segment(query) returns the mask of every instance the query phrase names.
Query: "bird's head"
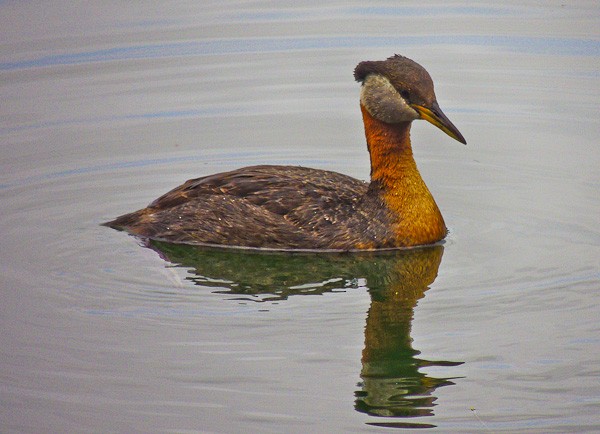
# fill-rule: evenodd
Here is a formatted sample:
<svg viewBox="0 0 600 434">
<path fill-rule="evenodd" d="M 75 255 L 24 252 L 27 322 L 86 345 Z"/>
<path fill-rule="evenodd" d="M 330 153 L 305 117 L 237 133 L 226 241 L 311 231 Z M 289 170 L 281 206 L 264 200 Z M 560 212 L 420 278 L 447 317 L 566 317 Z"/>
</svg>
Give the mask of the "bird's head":
<svg viewBox="0 0 600 434">
<path fill-rule="evenodd" d="M 459 142 L 466 144 L 464 137 L 440 109 L 435 96 L 433 82 L 427 71 L 417 63 L 403 56 L 395 55 L 383 61 L 364 61 L 358 64 L 354 71 L 354 76 L 357 81 L 362 83 L 360 101 L 371 116 L 383 122 L 391 124 L 423 119 L 431 123 Z"/>
</svg>

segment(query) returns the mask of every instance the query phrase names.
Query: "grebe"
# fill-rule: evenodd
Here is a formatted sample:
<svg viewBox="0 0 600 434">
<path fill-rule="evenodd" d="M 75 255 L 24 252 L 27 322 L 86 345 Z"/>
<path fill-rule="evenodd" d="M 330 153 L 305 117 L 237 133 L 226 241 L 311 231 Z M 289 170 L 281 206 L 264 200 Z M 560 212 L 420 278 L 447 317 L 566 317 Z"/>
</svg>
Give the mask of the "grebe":
<svg viewBox="0 0 600 434">
<path fill-rule="evenodd" d="M 438 106 L 431 77 L 423 67 L 406 57 L 395 55 L 383 61 L 363 61 L 354 69 L 354 78 L 361 84 L 360 103 L 371 165 L 370 184 L 336 172 L 291 166 L 259 165 L 190 180 L 153 201 L 148 207 L 119 217 L 105 225 L 145 238 L 176 243 L 276 249 L 341 250 L 364 250 L 407 247 L 434 243 L 443 239 L 447 232 L 443 218 L 414 161 L 409 134 L 412 121 L 418 119 L 427 120 L 457 141 L 466 144 L 465 139 Z"/>
</svg>

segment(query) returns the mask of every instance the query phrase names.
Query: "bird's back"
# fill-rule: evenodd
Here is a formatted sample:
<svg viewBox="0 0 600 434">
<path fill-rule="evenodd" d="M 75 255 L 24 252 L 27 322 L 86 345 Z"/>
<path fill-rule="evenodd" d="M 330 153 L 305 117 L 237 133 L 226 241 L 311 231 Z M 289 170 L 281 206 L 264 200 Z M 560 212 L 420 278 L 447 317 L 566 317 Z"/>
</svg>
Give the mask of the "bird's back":
<svg viewBox="0 0 600 434">
<path fill-rule="evenodd" d="M 376 210 L 382 207 L 370 202 L 379 200 L 369 194 L 369 184 L 336 172 L 292 166 L 275 166 L 263 165 L 249 167 L 190 180 L 153 201 L 147 208 L 120 217 L 106 225 L 149 238 L 181 243 L 208 244 L 285 249 L 344 249 L 365 248 L 364 244 L 372 240 L 374 230 L 384 235 L 382 231 L 389 223 L 387 214 Z"/>
</svg>

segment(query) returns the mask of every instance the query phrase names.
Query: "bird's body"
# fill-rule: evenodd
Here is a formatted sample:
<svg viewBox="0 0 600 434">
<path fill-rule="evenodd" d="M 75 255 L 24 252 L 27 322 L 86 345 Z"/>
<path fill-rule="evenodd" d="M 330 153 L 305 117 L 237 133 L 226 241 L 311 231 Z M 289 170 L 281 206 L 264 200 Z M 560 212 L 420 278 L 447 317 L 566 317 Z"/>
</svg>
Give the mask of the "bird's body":
<svg viewBox="0 0 600 434">
<path fill-rule="evenodd" d="M 354 71 L 356 79 L 362 82 L 361 107 L 371 162 L 371 183 L 366 183 L 336 172 L 290 166 L 253 166 L 191 180 L 161 196 L 144 209 L 119 217 L 106 225 L 143 237 L 178 243 L 278 249 L 341 250 L 357 250 L 404 247 L 434 243 L 444 238 L 447 231 L 441 213 L 420 175 L 413 158 L 409 132 L 412 120 L 422 118 L 430 121 L 464 144 L 464 139 L 437 106 L 431 80 L 423 68 L 406 57 L 396 56 L 381 62 L 361 62 Z"/>
</svg>

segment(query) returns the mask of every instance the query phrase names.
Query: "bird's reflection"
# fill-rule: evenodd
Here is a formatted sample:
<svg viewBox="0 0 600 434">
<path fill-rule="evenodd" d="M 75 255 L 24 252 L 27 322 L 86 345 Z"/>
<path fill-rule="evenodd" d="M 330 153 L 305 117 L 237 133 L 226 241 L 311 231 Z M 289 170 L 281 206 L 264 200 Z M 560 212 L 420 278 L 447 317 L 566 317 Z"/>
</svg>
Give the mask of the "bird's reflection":
<svg viewBox="0 0 600 434">
<path fill-rule="evenodd" d="M 244 251 L 225 249 L 211 249 L 163 243 L 153 241 L 148 245 L 165 259 L 175 264 L 190 268 L 188 279 L 200 285 L 214 287 L 216 292 L 231 294 L 237 299 L 260 301 L 284 300 L 293 295 L 320 294 L 366 285 L 371 297 L 365 328 L 365 344 L 362 354 L 361 381 L 355 394 L 355 410 L 372 416 L 394 418 L 392 422 L 372 422 L 371 425 L 401 428 L 427 428 L 435 425 L 413 422 L 406 422 L 406 418 L 432 416 L 436 398 L 434 392 L 439 387 L 453 384 L 450 378 L 434 378 L 421 370 L 428 366 L 456 366 L 462 362 L 431 361 L 418 358 L 420 351 L 413 349 L 410 334 L 414 308 L 436 277 L 443 253 L 443 246 L 436 246 L 398 251 L 343 254 L 329 253 L 296 253 Z"/>
<path fill-rule="evenodd" d="M 412 339 L 410 334 L 414 308 L 436 278 L 444 247 L 436 246 L 430 248 L 414 250 L 405 253 L 390 265 L 387 274 L 372 276 L 368 281 L 371 303 L 367 316 L 365 332 L 365 347 L 362 355 L 361 390 L 356 393 L 355 409 L 372 415 L 401 418 L 433 415 L 436 398 L 433 393 L 439 387 L 454 384 L 450 378 L 434 378 L 423 373 L 420 369 L 429 366 L 456 366 L 462 362 L 434 361 L 423 360 L 417 357 L 421 352 L 412 348 Z M 433 426 L 423 424 L 399 422 L 371 423 L 373 425 L 403 428 L 420 428 Z"/>
</svg>

